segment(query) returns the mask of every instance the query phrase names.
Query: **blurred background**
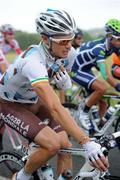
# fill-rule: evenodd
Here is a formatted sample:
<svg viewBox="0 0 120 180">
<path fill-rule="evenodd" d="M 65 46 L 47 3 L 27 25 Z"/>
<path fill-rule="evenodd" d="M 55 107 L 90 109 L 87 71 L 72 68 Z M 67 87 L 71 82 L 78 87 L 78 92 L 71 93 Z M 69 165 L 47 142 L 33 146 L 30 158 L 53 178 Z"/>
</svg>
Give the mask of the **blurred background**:
<svg viewBox="0 0 120 180">
<path fill-rule="evenodd" d="M 86 0 L 76 0 L 72 1 L 66 0 L 34 0 L 28 1 L 30 0 L 23 0 L 19 1 L 13 0 L 5 0 L 0 2 L 0 26 L 3 24 L 11 24 L 16 30 L 15 37 L 18 41 L 20 45 L 20 46 L 23 50 L 27 48 L 29 45 L 34 44 L 38 44 L 40 40 L 40 36 L 36 33 L 35 24 L 35 18 L 37 17 L 38 13 L 44 11 L 48 8 L 55 9 L 60 9 L 65 10 L 71 14 L 75 19 L 78 27 L 83 30 L 84 36 L 84 41 L 86 41 L 97 38 L 98 37 L 104 36 L 104 31 L 103 29 L 106 22 L 111 18 L 115 18 L 120 19 L 119 9 L 120 5 L 120 0 L 90 0 L 92 1 Z M 11 56 L 7 59 L 13 59 L 13 55 L 11 51 Z"/>
</svg>

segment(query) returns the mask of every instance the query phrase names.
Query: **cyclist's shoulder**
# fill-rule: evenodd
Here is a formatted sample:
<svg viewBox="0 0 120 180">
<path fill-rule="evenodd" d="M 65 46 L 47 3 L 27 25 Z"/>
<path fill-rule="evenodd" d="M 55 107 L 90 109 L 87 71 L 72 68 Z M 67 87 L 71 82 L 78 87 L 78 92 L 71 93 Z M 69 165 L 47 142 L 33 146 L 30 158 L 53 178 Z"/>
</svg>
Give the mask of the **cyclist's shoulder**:
<svg viewBox="0 0 120 180">
<path fill-rule="evenodd" d="M 40 45 L 32 45 L 30 46 L 24 51 L 16 58 L 15 63 L 17 66 L 21 65 L 23 66 L 25 65 L 28 66 L 26 65 L 31 66 L 39 66 L 40 64 L 45 65 L 45 57 L 39 46 Z"/>
<path fill-rule="evenodd" d="M 98 39 L 91 41 L 91 46 L 92 46 L 95 48 L 93 49 L 97 48 L 95 49 L 100 48 L 105 49 L 106 45 L 106 39 L 105 38 L 102 38 Z"/>
<path fill-rule="evenodd" d="M 44 51 L 42 51 L 41 47 L 38 45 L 32 45 L 28 47 L 23 53 L 21 57 L 25 59 L 26 58 L 30 59 L 29 60 L 33 57 L 32 56 L 36 59 L 41 57 L 41 60 L 44 54 L 45 54 Z"/>
<path fill-rule="evenodd" d="M 101 39 L 97 39 L 85 42 L 81 45 L 80 50 L 81 51 L 86 50 L 90 50 L 91 48 L 91 50 L 100 48 L 104 48 L 105 46 L 105 38 L 99 38 Z"/>
</svg>

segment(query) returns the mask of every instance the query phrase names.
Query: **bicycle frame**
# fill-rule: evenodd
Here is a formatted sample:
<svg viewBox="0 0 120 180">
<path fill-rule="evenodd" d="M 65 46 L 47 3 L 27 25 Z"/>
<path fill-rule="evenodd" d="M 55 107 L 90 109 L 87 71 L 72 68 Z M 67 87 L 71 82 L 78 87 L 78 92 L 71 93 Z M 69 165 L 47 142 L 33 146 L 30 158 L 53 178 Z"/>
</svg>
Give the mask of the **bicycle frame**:
<svg viewBox="0 0 120 180">
<path fill-rule="evenodd" d="M 81 148 L 82 149 L 76 148 L 65 148 L 67 149 L 62 149 L 58 152 L 62 154 L 69 153 L 73 156 L 81 156 L 85 158 L 85 162 L 81 169 L 79 171 L 75 176 L 73 179 L 74 180 L 82 180 L 84 178 L 90 178 L 90 177 L 94 180 L 99 180 L 101 172 L 100 174 L 100 171 L 94 168 L 89 164 L 89 160 L 86 158 L 85 151 Z"/>
<path fill-rule="evenodd" d="M 111 117 L 104 125 L 101 129 L 99 129 L 95 121 L 93 119 L 92 122 L 97 133 L 94 134 L 95 138 L 96 136 L 100 136 L 100 137 L 106 133 L 106 132 L 113 123 L 113 122 L 119 118 L 120 104 L 116 104 L 115 107 L 116 105 L 116 110 Z M 119 100 L 120 100 L 120 97 L 119 96 L 115 96 L 105 95 L 105 97 L 108 97 L 112 99 Z"/>
<path fill-rule="evenodd" d="M 62 149 L 58 152 L 61 154 L 69 153 L 70 154 L 73 156 L 77 156 L 82 157 L 85 159 L 85 162 L 81 169 L 80 169 L 73 179 L 74 180 L 82 180 L 84 178 L 90 178 L 90 177 L 94 180 L 99 180 L 100 176 L 101 176 L 101 172 L 98 170 L 94 168 L 89 164 L 89 160 L 86 157 L 85 150 L 81 148 L 65 148 L 63 149 Z M 33 143 L 31 143 L 29 148 L 26 149 L 26 147 L 24 146 L 21 147 L 21 151 L 26 155 L 21 159 L 25 162 L 30 154 L 31 153 L 29 149 L 30 147 L 30 149 L 34 149 L 39 147 Z M 41 177 L 40 179 L 42 179 Z"/>
<path fill-rule="evenodd" d="M 69 153 L 74 156 L 81 156 L 85 158 L 85 162 L 84 164 L 77 174 L 73 179 L 74 180 L 84 180 L 82 179 L 86 177 L 90 177 L 94 180 L 103 180 L 108 179 L 119 180 L 120 178 L 120 177 L 115 176 L 111 176 L 108 171 L 103 173 L 102 173 L 98 170 L 95 169 L 91 166 L 90 165 L 86 156 L 84 149 L 80 148 L 64 148 L 59 151 L 59 153 Z M 25 151 L 24 152 L 25 155 L 21 158 L 19 157 L 21 156 L 13 151 L 13 153 L 9 152 L 2 152 L 0 155 L 0 163 L 5 160 L 5 162 L 12 161 L 14 161 L 23 166 L 28 158 L 29 154 L 30 156 L 31 151 Z M 111 134 L 107 136 L 105 136 L 101 139 L 98 141 L 106 151 L 106 149 L 108 150 L 112 149 L 117 146 L 118 141 L 117 141 L 119 137 L 119 144 L 120 142 L 120 132 L 116 132 L 116 133 Z M 36 180 L 43 180 L 43 178 L 40 178 L 38 173 L 39 171 L 38 169 L 33 175 L 33 176 L 35 179 Z M 38 148 L 40 146 L 33 144 L 35 143 L 31 143 L 30 145 L 31 149 L 30 147 L 31 150 L 34 148 Z M 22 151 L 25 148 L 22 148 L 21 150 Z M 27 149 L 28 149 L 28 147 L 24 147 Z M 56 179 L 59 180 L 59 179 L 60 178 Z M 54 179 L 53 177 L 52 180 Z M 49 178 L 48 180 L 50 180 Z"/>
<path fill-rule="evenodd" d="M 5 124 L 5 129 L 4 133 L 6 131 L 8 135 L 8 137 L 12 146 L 13 149 L 17 151 L 21 149 L 22 144 L 26 144 L 25 145 L 28 143 L 24 142 L 23 141 L 20 136 L 19 133 L 18 133 L 10 127 L 9 126 Z"/>
<path fill-rule="evenodd" d="M 115 113 L 113 113 L 112 117 L 105 123 L 101 129 L 100 130 L 97 124 L 92 117 L 92 112 L 90 109 L 90 118 L 92 121 L 94 128 L 94 130 L 97 132 L 92 136 L 98 137 L 96 136 L 100 137 L 105 134 L 108 129 L 112 126 L 113 122 L 119 118 L 120 106 L 120 104 L 117 103 L 116 105 L 116 109 Z M 82 100 L 83 101 L 79 102 L 78 109 L 75 110 L 72 115 L 75 119 L 78 124 L 80 124 L 80 122 L 79 118 L 80 112 L 78 112 L 82 107 L 84 99 L 82 96 Z M 111 95 L 105 94 L 107 95 L 102 96 L 110 102 L 111 98 L 112 99 L 120 101 L 120 96 L 116 95 Z M 79 89 L 75 92 L 79 93 L 77 92 L 82 92 L 81 88 L 81 86 L 79 91 Z M 89 133 L 86 129 L 85 132 L 89 134 Z M 73 96 L 77 94 L 75 94 L 74 93 L 72 98 L 75 97 Z M 83 90 L 84 91 L 85 91 L 84 87 Z M 69 106 L 68 107 L 69 109 Z"/>
</svg>

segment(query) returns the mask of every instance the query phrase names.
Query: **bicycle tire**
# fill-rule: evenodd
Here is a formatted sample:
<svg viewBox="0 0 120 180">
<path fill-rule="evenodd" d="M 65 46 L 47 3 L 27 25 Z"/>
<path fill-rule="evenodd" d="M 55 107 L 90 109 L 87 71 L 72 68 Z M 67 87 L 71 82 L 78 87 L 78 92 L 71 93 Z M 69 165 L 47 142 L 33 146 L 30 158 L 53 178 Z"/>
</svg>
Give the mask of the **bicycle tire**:
<svg viewBox="0 0 120 180">
<path fill-rule="evenodd" d="M 120 177 L 116 176 L 109 175 L 111 176 L 105 176 L 103 180 L 120 180 Z M 102 180 L 102 179 L 101 178 L 101 180 Z"/>
<path fill-rule="evenodd" d="M 18 171 L 24 166 L 24 162 L 22 160 L 22 156 L 14 152 L 1 152 L 0 155 L 0 175 L 6 178 L 11 178 L 14 173 Z"/>
</svg>

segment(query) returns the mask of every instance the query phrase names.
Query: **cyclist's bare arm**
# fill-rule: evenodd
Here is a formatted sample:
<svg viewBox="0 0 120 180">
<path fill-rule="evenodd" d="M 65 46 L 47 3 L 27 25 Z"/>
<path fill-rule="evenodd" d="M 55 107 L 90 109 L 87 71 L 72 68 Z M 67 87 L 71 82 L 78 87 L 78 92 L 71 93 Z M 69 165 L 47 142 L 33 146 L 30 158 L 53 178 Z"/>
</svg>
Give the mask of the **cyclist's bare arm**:
<svg viewBox="0 0 120 180">
<path fill-rule="evenodd" d="M 79 127 L 74 120 L 70 114 L 68 110 L 67 110 L 62 106 L 58 97 L 55 93 L 52 88 L 49 84 L 48 82 L 44 83 L 34 84 L 34 85 L 36 93 L 38 94 L 44 104 L 47 105 L 47 106 L 51 113 L 54 118 L 55 119 L 56 119 L 66 131 L 66 132 L 79 142 L 79 143 L 84 145 L 88 143 L 88 144 L 90 143 L 91 145 L 90 139 L 89 137 L 85 135 L 83 131 L 81 131 Z M 101 158 L 98 158 L 92 162 L 92 164 L 93 166 L 98 168 L 101 170 L 107 171 L 108 163 L 105 157 L 102 154 Z M 95 145 L 92 146 L 93 149 L 93 146 L 97 146 Z"/>
<path fill-rule="evenodd" d="M 3 64 L 0 64 L 0 69 L 2 73 L 3 74 L 6 70 L 7 68 L 5 63 L 1 63 Z"/>
<path fill-rule="evenodd" d="M 107 82 L 113 87 L 116 87 L 117 83 L 118 83 L 115 78 L 113 78 L 108 67 L 106 67 L 106 70 L 108 78 Z"/>
<path fill-rule="evenodd" d="M 112 76 L 110 73 L 109 68 L 107 66 L 105 61 L 101 62 L 98 63 L 98 64 L 100 68 L 101 74 L 105 81 L 106 80 L 112 87 L 116 87 L 117 83 L 117 82 Z"/>
<path fill-rule="evenodd" d="M 68 111 L 62 106 L 58 97 L 55 93 L 50 85 L 47 82 L 42 84 L 39 83 L 38 85 L 34 86 L 35 88 L 36 93 L 38 94 L 40 98 L 43 102 L 47 106 L 51 113 L 54 118 L 55 119 L 56 119 L 66 131 L 67 133 L 73 137 L 79 142 L 82 144 L 88 142 L 86 141 L 90 141 L 90 138 L 85 135 L 84 132 L 81 131 L 79 127 L 74 120 Z"/>
</svg>

